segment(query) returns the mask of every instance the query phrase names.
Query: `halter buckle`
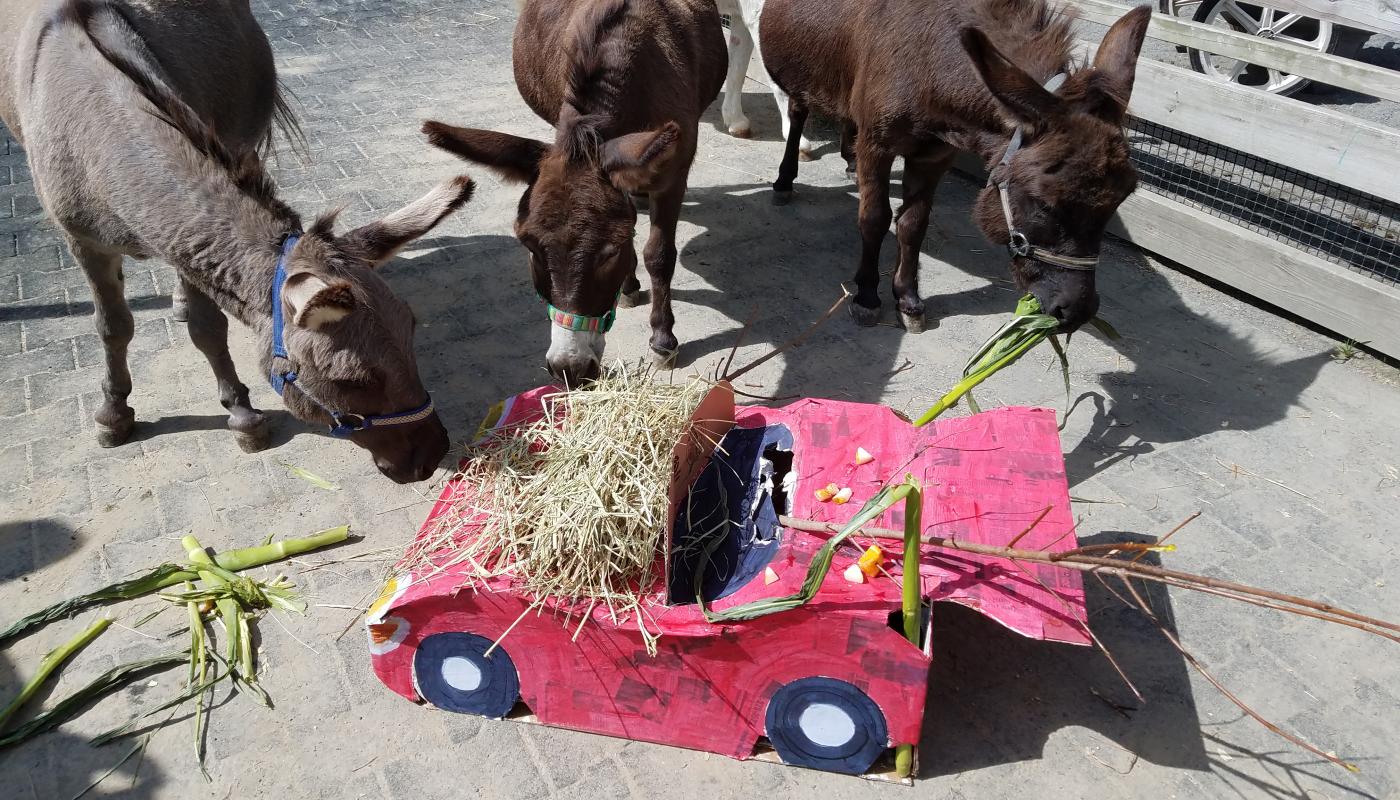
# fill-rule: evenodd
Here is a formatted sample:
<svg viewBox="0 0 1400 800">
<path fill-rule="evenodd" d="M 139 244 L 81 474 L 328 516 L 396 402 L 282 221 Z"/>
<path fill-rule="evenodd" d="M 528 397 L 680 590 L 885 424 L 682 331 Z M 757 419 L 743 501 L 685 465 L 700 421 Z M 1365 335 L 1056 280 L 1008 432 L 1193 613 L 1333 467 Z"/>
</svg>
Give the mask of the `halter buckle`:
<svg viewBox="0 0 1400 800">
<path fill-rule="evenodd" d="M 1028 239 L 1021 231 L 1012 230 L 1009 235 L 1007 246 L 1009 253 L 1014 257 L 1031 257 L 1033 248 Z"/>
</svg>

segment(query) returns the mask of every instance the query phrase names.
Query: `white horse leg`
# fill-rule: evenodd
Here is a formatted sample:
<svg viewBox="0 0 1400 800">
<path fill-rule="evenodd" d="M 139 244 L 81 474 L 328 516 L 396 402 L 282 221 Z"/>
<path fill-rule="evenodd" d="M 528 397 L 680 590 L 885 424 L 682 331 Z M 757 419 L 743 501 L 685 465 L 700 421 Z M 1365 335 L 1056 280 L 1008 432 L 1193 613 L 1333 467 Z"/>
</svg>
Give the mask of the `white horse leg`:
<svg viewBox="0 0 1400 800">
<path fill-rule="evenodd" d="M 772 93 L 778 106 L 782 127 L 784 140 L 786 140 L 790 131 L 789 106 L 789 98 L 787 94 L 769 79 Z M 804 133 L 800 139 L 798 155 L 801 161 L 812 161 L 812 145 Z"/>
<path fill-rule="evenodd" d="M 730 25 L 728 68 L 721 111 L 723 120 L 730 134 L 739 138 L 748 138 L 752 135 L 750 122 L 742 110 L 742 92 L 754 46 L 754 40 L 749 27 L 737 7 L 725 10 L 729 13 Z"/>
</svg>

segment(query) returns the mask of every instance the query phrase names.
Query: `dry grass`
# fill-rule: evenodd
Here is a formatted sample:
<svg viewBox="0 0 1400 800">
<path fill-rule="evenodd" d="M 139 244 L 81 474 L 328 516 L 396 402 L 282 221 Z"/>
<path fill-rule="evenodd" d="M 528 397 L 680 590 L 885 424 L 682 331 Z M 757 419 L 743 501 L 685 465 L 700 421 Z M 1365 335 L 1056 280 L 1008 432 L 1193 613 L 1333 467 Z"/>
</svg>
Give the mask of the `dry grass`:
<svg viewBox="0 0 1400 800">
<path fill-rule="evenodd" d="M 463 565 L 467 584 L 508 577 L 513 589 L 529 594 L 538 608 L 548 599 L 555 608 L 582 614 L 579 626 L 599 604 L 609 609 L 614 621 L 634 620 L 650 648 L 654 641 L 638 601 L 662 576 L 673 449 L 693 429 L 691 417 L 713 384 L 699 377 L 683 383 L 657 383 L 652 369 L 617 365 L 587 390 L 550 395 L 543 399 L 544 416 L 533 424 L 497 429 L 467 448 L 468 464 L 457 477 L 462 488 L 452 507 L 409 551 L 398 567 L 421 579 Z"/>
</svg>

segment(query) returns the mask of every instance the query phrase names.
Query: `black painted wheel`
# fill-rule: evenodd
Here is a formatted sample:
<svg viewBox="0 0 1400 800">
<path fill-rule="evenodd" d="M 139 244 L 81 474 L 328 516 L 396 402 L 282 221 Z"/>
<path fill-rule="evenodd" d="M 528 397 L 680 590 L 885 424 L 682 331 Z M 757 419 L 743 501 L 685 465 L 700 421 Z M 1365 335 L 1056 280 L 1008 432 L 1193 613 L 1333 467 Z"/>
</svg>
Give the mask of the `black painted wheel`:
<svg viewBox="0 0 1400 800">
<path fill-rule="evenodd" d="M 775 693 L 768 706 L 765 723 L 768 737 L 785 763 L 847 774 L 864 774 L 888 745 L 888 730 L 886 721 L 878 706 L 858 688 L 848 682 L 822 677 L 799 679 L 784 686 Z"/>
<path fill-rule="evenodd" d="M 421 642 L 414 656 L 413 666 L 415 683 L 421 696 L 432 705 L 441 709 L 499 719 L 509 713 L 519 698 L 519 677 L 514 663 L 503 648 L 497 646 L 490 656 L 485 655 L 492 645 L 492 640 L 469 633 L 445 633 L 429 636 Z"/>
</svg>

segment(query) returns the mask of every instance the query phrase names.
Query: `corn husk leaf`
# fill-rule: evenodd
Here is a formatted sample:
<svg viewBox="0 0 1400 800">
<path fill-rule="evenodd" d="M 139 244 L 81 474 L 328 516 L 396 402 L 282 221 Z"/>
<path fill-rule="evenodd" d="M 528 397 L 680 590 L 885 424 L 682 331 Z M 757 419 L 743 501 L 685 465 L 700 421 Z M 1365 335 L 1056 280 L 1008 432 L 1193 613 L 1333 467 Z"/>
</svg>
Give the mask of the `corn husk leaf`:
<svg viewBox="0 0 1400 800">
<path fill-rule="evenodd" d="M 111 620 L 104 618 L 96 621 L 72 639 L 51 651 L 44 657 L 35 673 L 22 687 L 18 694 L 0 713 L 0 730 L 3 730 L 8 720 L 27 703 L 45 682 L 57 672 L 70 659 L 105 631 L 111 624 Z"/>
<path fill-rule="evenodd" d="M 86 594 L 59 602 L 19 620 L 0 633 L 0 644 L 28 634 L 49 623 L 97 606 L 144 597 L 183 582 L 196 580 L 196 572 L 175 564 L 162 564 L 139 576 L 112 584 Z M 232 572 L 237 572 L 268 564 L 346 541 L 349 536 L 349 525 L 325 530 L 309 536 L 220 553 L 213 558 L 214 566 Z"/>
<path fill-rule="evenodd" d="M 333 483 L 303 468 L 283 462 L 278 462 L 293 475 L 320 489 L 333 492 L 340 491 L 340 487 Z"/>
<path fill-rule="evenodd" d="M 63 699 L 49 710 L 35 717 L 25 724 L 0 737 L 0 749 L 21 743 L 37 735 L 54 729 L 77 716 L 92 703 L 122 688 L 133 681 L 152 671 L 161 670 L 186 661 L 187 654 L 184 650 L 151 658 L 119 665 Z"/>
</svg>

